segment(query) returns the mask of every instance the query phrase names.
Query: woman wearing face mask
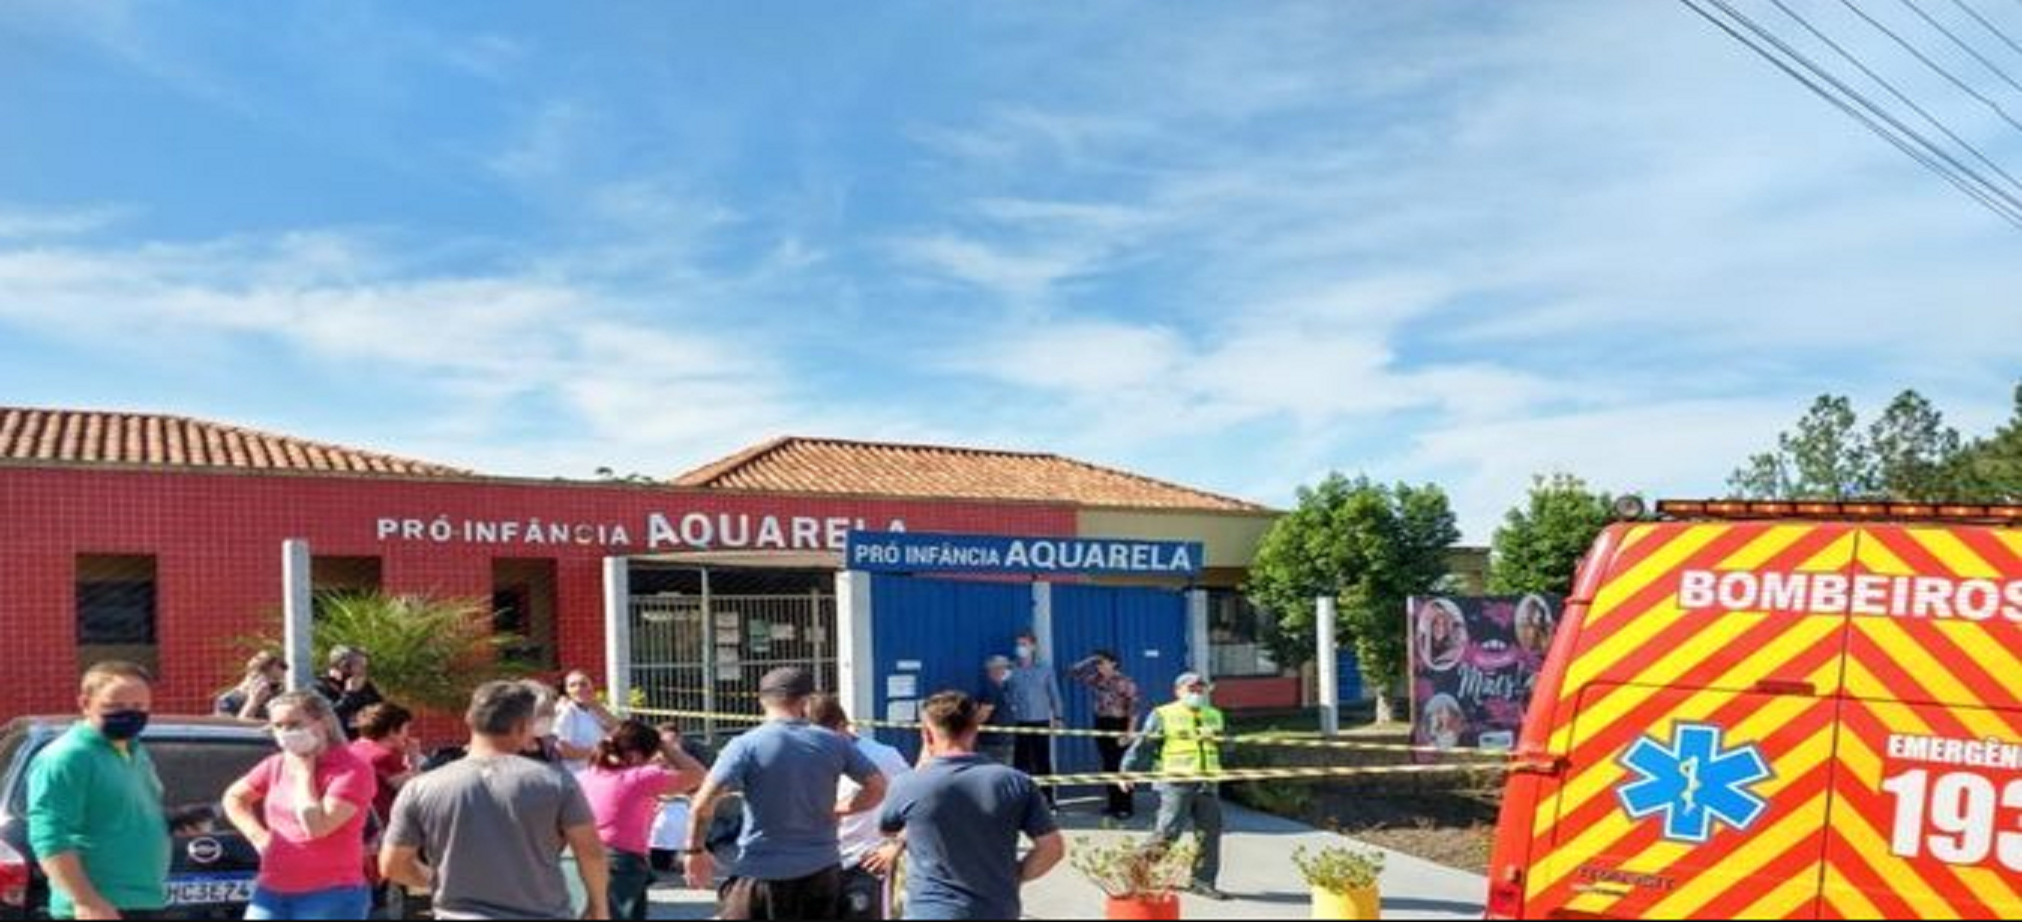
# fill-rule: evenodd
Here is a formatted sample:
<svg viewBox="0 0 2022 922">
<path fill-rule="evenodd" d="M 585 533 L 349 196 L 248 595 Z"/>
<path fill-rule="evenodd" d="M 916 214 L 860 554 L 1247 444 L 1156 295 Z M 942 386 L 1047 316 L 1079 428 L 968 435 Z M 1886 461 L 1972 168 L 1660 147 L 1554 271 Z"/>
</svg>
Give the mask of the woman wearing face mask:
<svg viewBox="0 0 2022 922">
<path fill-rule="evenodd" d="M 599 835 L 612 855 L 610 902 L 614 918 L 621 920 L 645 920 L 650 908 L 649 891 L 654 878 L 650 859 L 652 826 L 664 799 L 693 794 L 706 779 L 707 769 L 675 745 L 670 745 L 655 728 L 634 720 L 619 724 L 596 748 L 590 767 L 577 778 L 597 818 Z"/>
<path fill-rule="evenodd" d="M 250 920 L 285 919 L 320 920 L 362 919 L 371 911 L 372 896 L 365 874 L 364 825 L 378 788 L 373 769 L 346 747 L 334 711 L 326 700 L 311 693 L 294 693 L 277 698 L 270 706 L 270 727 L 282 752 L 262 763 L 228 790 L 224 803 L 232 823 L 261 852 L 262 865 L 254 900 L 245 917 Z"/>
</svg>

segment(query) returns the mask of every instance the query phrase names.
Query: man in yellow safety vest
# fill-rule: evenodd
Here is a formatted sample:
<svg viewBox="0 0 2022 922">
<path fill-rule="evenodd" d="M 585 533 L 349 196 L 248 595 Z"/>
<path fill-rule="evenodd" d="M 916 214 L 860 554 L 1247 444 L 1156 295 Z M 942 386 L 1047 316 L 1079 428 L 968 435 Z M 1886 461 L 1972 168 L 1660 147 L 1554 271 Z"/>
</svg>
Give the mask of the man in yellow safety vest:
<svg viewBox="0 0 2022 922">
<path fill-rule="evenodd" d="M 1222 772 L 1223 747 L 1227 725 L 1223 713 L 1209 704 L 1210 686 L 1202 676 L 1187 672 L 1175 682 L 1176 701 L 1155 710 L 1146 718 L 1141 735 L 1124 759 L 1124 772 L 1143 773 L 1155 769 L 1167 778 L 1155 786 L 1161 800 L 1157 824 L 1148 848 L 1170 848 L 1190 827 L 1201 841 L 1201 858 L 1190 893 L 1219 902 L 1230 898 L 1216 887 L 1219 876 L 1224 819 L 1219 784 L 1210 780 Z M 1200 776 L 1200 781 L 1183 780 L 1189 776 Z"/>
</svg>

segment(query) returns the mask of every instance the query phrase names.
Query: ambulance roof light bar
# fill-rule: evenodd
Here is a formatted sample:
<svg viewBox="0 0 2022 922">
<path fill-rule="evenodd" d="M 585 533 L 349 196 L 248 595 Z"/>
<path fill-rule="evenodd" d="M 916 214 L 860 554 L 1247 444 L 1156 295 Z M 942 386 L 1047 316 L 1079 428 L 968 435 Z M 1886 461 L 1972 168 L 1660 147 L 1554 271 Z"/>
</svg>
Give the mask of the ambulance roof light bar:
<svg viewBox="0 0 2022 922">
<path fill-rule="evenodd" d="M 1658 517 L 1669 519 L 1718 519 L 1751 520 L 1798 518 L 1803 519 L 1909 521 L 2022 525 L 2022 506 L 1948 503 L 1943 504 L 1876 501 L 1837 502 L 1833 501 L 1764 501 L 1715 500 L 1711 501 L 1662 501 L 1657 504 Z"/>
</svg>

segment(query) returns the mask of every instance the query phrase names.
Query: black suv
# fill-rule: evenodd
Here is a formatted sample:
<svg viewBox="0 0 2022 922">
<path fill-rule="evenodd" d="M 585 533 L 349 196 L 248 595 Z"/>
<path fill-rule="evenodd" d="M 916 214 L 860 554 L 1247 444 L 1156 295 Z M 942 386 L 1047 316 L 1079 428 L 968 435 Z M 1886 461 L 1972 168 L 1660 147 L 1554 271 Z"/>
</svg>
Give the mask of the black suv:
<svg viewBox="0 0 2022 922">
<path fill-rule="evenodd" d="M 277 749 L 261 725 L 221 719 L 156 717 L 142 738 L 165 787 L 165 819 L 174 831 L 175 843 L 167 896 L 172 917 L 202 919 L 239 919 L 252 897 L 260 860 L 256 850 L 232 829 L 221 808 L 224 791 Z M 75 724 L 75 716 L 16 719 L 0 735 L 0 796 L 0 919 L 47 918 L 48 885 L 28 845 L 28 769 L 34 758 Z"/>
</svg>

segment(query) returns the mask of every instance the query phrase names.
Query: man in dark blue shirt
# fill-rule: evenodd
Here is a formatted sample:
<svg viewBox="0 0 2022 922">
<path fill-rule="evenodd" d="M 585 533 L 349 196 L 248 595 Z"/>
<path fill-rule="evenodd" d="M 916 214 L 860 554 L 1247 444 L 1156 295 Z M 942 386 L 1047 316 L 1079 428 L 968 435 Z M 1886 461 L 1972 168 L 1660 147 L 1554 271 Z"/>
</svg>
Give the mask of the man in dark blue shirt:
<svg viewBox="0 0 2022 922">
<path fill-rule="evenodd" d="M 1012 662 L 1002 655 L 991 657 L 985 664 L 986 680 L 976 699 L 980 724 L 987 726 L 1009 726 L 1014 722 L 1008 690 L 1008 682 L 1012 669 Z M 979 753 L 1007 766 L 1014 764 L 1015 744 L 1010 734 L 984 732 L 979 739 Z"/>
<path fill-rule="evenodd" d="M 894 839 L 865 865 L 877 873 L 888 872 L 902 850 L 908 855 L 905 919 L 913 920 L 1015 919 L 1022 918 L 1021 887 L 1047 876 L 1067 855 L 1067 845 L 1044 798 L 1028 776 L 975 754 L 979 721 L 977 704 L 966 695 L 950 691 L 931 698 L 922 709 L 923 738 L 931 759 L 921 770 L 898 781 L 884 807 L 881 828 Z M 1034 849 L 1021 861 L 1017 858 L 1020 832 L 1033 841 Z"/>
</svg>

